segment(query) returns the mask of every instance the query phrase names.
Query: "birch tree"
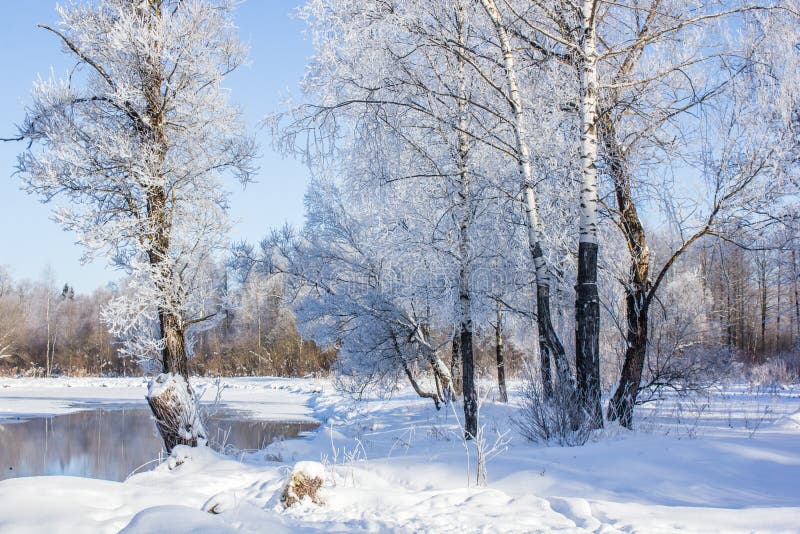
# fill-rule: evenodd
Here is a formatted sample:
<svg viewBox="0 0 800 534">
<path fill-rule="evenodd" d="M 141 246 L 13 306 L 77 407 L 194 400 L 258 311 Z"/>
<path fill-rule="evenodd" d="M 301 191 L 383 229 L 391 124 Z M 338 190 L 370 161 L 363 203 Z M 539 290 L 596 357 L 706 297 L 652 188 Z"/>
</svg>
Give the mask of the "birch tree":
<svg viewBox="0 0 800 534">
<path fill-rule="evenodd" d="M 544 252 L 539 212 L 539 204 L 535 187 L 527 129 L 528 116 L 519 86 L 517 61 L 507 24 L 494 0 L 482 0 L 482 4 L 490 20 L 498 42 L 505 79 L 496 84 L 488 83 L 507 105 L 510 112 L 509 128 L 513 133 L 513 156 L 518 167 L 519 179 L 526 219 L 528 243 L 536 280 L 536 315 L 540 349 L 542 382 L 545 395 L 550 396 L 553 391 L 550 358 L 554 361 L 559 381 L 558 388 L 574 389 L 574 384 L 564 348 L 552 324 L 551 313 L 551 288 L 550 275 Z M 489 74 L 479 67 L 477 58 L 470 64 L 480 71 L 483 79 L 489 79 Z"/>
<path fill-rule="evenodd" d="M 628 337 L 630 359 L 640 361 L 636 354 L 644 355 L 646 320 L 637 310 L 643 310 L 641 296 L 651 282 L 648 274 L 650 261 L 645 232 L 636 209 L 636 191 L 631 188 L 630 172 L 635 165 L 651 157 L 651 164 L 676 161 L 698 146 L 690 140 L 684 148 L 668 141 L 664 132 L 713 98 L 719 97 L 726 85 L 725 74 L 708 75 L 734 53 L 717 23 L 762 10 L 767 6 L 755 2 L 671 3 L 660 0 L 644 3 L 602 1 L 527 3 L 506 1 L 502 8 L 510 12 L 509 34 L 528 47 L 528 55 L 571 68 L 575 91 L 563 104 L 576 110 L 580 127 L 577 143 L 581 160 L 580 204 L 575 320 L 576 320 L 576 369 L 586 411 L 598 422 L 603 420 L 600 412 L 599 297 L 597 292 L 598 212 L 609 203 L 600 200 L 598 179 L 609 176 L 615 185 L 611 197 L 616 201 L 611 211 L 627 242 L 631 258 Z M 669 148 L 671 152 L 657 163 L 652 162 L 654 147 Z M 630 373 L 623 372 L 623 388 L 628 388 Z"/>
<path fill-rule="evenodd" d="M 206 438 L 188 382 L 191 335 L 217 317 L 219 295 L 209 283 L 204 269 L 227 230 L 227 203 L 220 179 L 230 175 L 245 182 L 250 178 L 254 146 L 252 138 L 245 134 L 238 110 L 230 105 L 221 84 L 225 76 L 238 67 L 245 58 L 245 49 L 237 40 L 232 17 L 234 3 L 227 0 L 102 0 L 96 4 L 59 7 L 60 23 L 40 26 L 54 35 L 77 66 L 69 78 L 36 81 L 33 98 L 19 132 L 31 147 L 19 156 L 19 174 L 25 189 L 47 201 L 54 199 L 59 203 L 54 216 L 66 229 L 76 232 L 88 258 L 101 254 L 130 277 L 128 293 L 113 300 L 103 316 L 115 334 L 126 340 L 125 351 L 138 359 L 154 361 L 163 373 L 153 380 L 148 396 L 167 450 L 180 443 L 194 445 Z"/>
<path fill-rule="evenodd" d="M 379 187 L 389 174 L 394 181 L 418 182 L 439 180 L 440 190 L 434 194 L 436 199 L 447 198 L 448 205 L 441 220 L 452 221 L 454 233 L 434 227 L 435 234 L 449 236 L 430 244 L 444 250 L 454 262 L 453 278 L 457 284 L 454 343 L 458 354 L 453 357 L 460 368 L 464 394 L 465 432 L 473 437 L 477 428 L 477 396 L 474 383 L 473 343 L 474 291 L 470 285 L 477 248 L 472 241 L 475 214 L 483 186 L 477 182 L 474 125 L 477 112 L 471 98 L 476 75 L 467 65 L 463 55 L 454 54 L 448 47 L 465 47 L 474 32 L 471 28 L 474 11 L 468 2 L 418 3 L 391 7 L 380 2 L 361 5 L 327 0 L 308 3 L 302 12 L 320 41 L 315 65 L 308 77 L 307 88 L 313 103 L 295 110 L 288 126 L 280 128 L 281 138 L 293 147 L 311 147 L 316 163 L 320 163 L 320 141 L 358 135 L 352 128 L 371 122 L 392 133 L 408 154 L 417 154 L 405 173 L 396 161 L 384 160 L 389 169 L 370 187 Z M 297 135 L 313 131 L 314 143 L 296 143 Z"/>
</svg>

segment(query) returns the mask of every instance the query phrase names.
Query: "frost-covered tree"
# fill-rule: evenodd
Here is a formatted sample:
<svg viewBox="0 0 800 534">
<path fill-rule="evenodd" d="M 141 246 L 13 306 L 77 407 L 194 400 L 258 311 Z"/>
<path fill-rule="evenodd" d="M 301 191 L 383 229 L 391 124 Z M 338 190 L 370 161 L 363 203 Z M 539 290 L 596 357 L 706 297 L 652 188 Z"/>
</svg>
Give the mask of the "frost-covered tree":
<svg viewBox="0 0 800 534">
<path fill-rule="evenodd" d="M 373 387 L 384 393 L 391 390 L 400 378 L 407 378 L 419 395 L 432 399 L 437 407 L 452 397 L 452 380 L 448 367 L 439 356 L 433 332 L 440 323 L 434 323 L 435 317 L 441 314 L 449 286 L 441 272 L 433 269 L 435 252 L 408 239 L 407 228 L 383 214 L 389 199 L 378 199 L 374 193 L 341 188 L 329 180 L 314 179 L 306 197 L 307 223 L 297 236 L 289 228 L 275 233 L 263 242 L 257 258 L 249 246 L 239 248 L 239 259 L 246 268 L 256 268 L 286 281 L 284 298 L 293 304 L 301 332 L 323 347 L 335 347 L 339 353 L 336 365 L 340 385 L 356 395 Z M 420 383 L 419 370 L 431 369 L 434 387 L 427 389 Z M 418 263 L 415 269 L 408 269 L 408 262 L 412 258 Z"/>
<path fill-rule="evenodd" d="M 281 139 L 293 150 L 297 149 L 319 169 L 328 164 L 326 155 L 342 161 L 343 147 L 352 151 L 351 139 L 372 149 L 372 170 L 361 174 L 348 173 L 351 188 L 405 188 L 411 193 L 403 197 L 416 206 L 415 213 L 436 214 L 415 238 L 440 253 L 442 262 L 452 274 L 452 319 L 455 371 L 459 373 L 463 384 L 466 434 L 476 434 L 477 397 L 474 383 L 473 342 L 476 290 L 470 285 L 482 250 L 475 241 L 478 231 L 475 220 L 486 189 L 473 128 L 487 119 L 477 117 L 484 112 L 473 106 L 471 94 L 478 85 L 476 73 L 467 67 L 463 54 L 456 53 L 475 33 L 470 27 L 475 8 L 468 2 L 411 2 L 395 6 L 373 1 L 362 4 L 327 0 L 310 2 L 300 12 L 309 22 L 319 51 L 304 84 L 310 103 L 295 110 L 280 129 Z M 386 215 L 402 221 L 401 210 Z M 312 132 L 314 143 L 306 143 L 307 132 Z"/>
<path fill-rule="evenodd" d="M 496 104 L 491 108 L 503 125 L 498 129 L 498 137 L 504 131 L 509 138 L 501 151 L 503 156 L 510 157 L 517 169 L 517 189 L 524 212 L 527 241 L 536 289 L 536 319 L 539 343 L 541 380 L 545 396 L 551 396 L 555 388 L 574 389 L 574 381 L 563 344 L 553 325 L 551 300 L 552 284 L 552 268 L 545 236 L 560 227 L 549 212 L 550 220 L 542 222 L 539 190 L 548 177 L 542 176 L 545 165 L 533 165 L 546 159 L 544 153 L 555 148 L 556 153 L 564 152 L 564 145 L 559 142 L 558 130 L 562 129 L 562 124 L 570 122 L 561 105 L 564 96 L 557 86 L 556 77 L 559 71 L 551 72 L 540 64 L 521 61 L 519 52 L 512 40 L 511 26 L 495 0 L 482 0 L 481 4 L 488 20 L 484 22 L 483 43 L 488 42 L 494 45 L 494 54 L 486 53 L 486 46 L 464 47 L 460 52 L 468 57 L 471 68 L 475 69 L 484 83 L 485 92 L 494 95 Z M 554 386 L 550 359 L 555 366 L 558 380 Z M 556 198 L 549 198 L 550 203 L 554 205 Z"/>
<path fill-rule="evenodd" d="M 548 246 L 554 239 L 556 223 L 541 220 L 557 211 L 541 209 L 536 198 L 536 187 L 561 196 L 570 188 L 551 187 L 554 177 L 567 173 L 559 162 L 557 172 L 543 173 L 546 158 L 531 158 L 531 146 L 554 155 L 563 147 L 554 133 L 569 114 L 558 108 L 561 100 L 540 96 L 558 85 L 555 76 L 531 89 L 529 71 L 538 71 L 529 61 L 515 63 L 514 52 L 504 53 L 498 41 L 510 48 L 504 26 L 491 22 L 492 3 L 452 0 L 432 2 L 351 2 L 319 0 L 308 3 L 300 12 L 310 24 L 319 53 L 304 84 L 311 103 L 298 107 L 280 129 L 281 141 L 300 152 L 317 167 L 325 158 L 342 159 L 341 139 L 356 139 L 367 144 L 376 143 L 375 127 L 391 132 L 410 158 L 383 153 L 372 183 L 361 181 L 360 186 L 375 188 L 388 181 L 406 181 L 433 195 L 427 198 L 420 194 L 408 199 L 441 215 L 430 244 L 449 256 L 458 293 L 454 305 L 454 353 L 460 350 L 465 391 L 465 410 L 474 413 L 470 348 L 473 323 L 494 321 L 497 300 L 521 289 L 513 280 L 519 271 L 536 278 L 537 296 L 522 292 L 536 302 L 538 326 L 544 376 L 549 376 L 551 354 L 563 383 L 572 382 L 565 351 L 552 324 L 550 309 L 551 256 L 558 253 Z M 476 288 L 471 280 L 488 268 L 505 281 L 505 290 Z M 502 305 L 508 310 L 534 307 L 515 300 Z M 521 261 L 508 262 L 489 260 L 507 252 Z M 520 258 L 513 252 L 522 242 L 529 258 Z M 428 189 L 422 182 L 441 184 L 439 190 Z M 498 233 L 497 221 L 509 226 Z M 468 432 L 474 418 L 466 414 Z M 551 114 L 537 113 L 549 105 Z M 543 139 L 556 140 L 550 143 L 534 143 Z M 512 240 L 499 242 L 498 234 Z M 552 199 L 547 207 L 560 204 Z"/>
<path fill-rule="evenodd" d="M 205 436 L 187 380 L 192 333 L 207 326 L 217 316 L 220 296 L 207 271 L 210 258 L 221 244 L 228 225 L 226 196 L 220 182 L 227 174 L 246 182 L 250 175 L 255 143 L 245 132 L 238 110 L 229 104 L 221 81 L 245 59 L 245 48 L 238 42 L 232 18 L 234 2 L 227 0 L 104 0 L 58 8 L 59 24 L 42 27 L 55 35 L 76 64 L 69 78 L 38 80 L 19 134 L 31 145 L 19 157 L 19 173 L 26 191 L 59 203 L 54 216 L 66 229 L 76 232 L 89 257 L 105 254 L 113 265 L 129 275 L 128 291 L 113 300 L 103 315 L 113 333 L 126 340 L 124 351 L 135 358 L 154 361 L 164 374 L 154 379 L 148 396 L 168 451 L 177 443 L 195 444 Z"/>
<path fill-rule="evenodd" d="M 683 204 L 685 199 L 671 198 L 669 183 L 648 179 L 673 173 L 677 165 L 694 166 L 686 161 L 699 153 L 696 116 L 699 108 L 729 93 L 731 72 L 742 68 L 742 42 L 721 29 L 723 21 L 739 25 L 748 14 L 768 12 L 772 3 L 752 1 L 726 2 L 607 2 L 603 0 L 532 2 L 504 1 L 495 6 L 495 16 L 521 54 L 541 64 L 561 65 L 560 76 L 549 92 L 564 98 L 560 105 L 577 113 L 579 132 L 574 141 L 581 164 L 578 197 L 580 207 L 575 310 L 577 379 L 587 410 L 597 422 L 602 420 L 600 405 L 600 294 L 597 288 L 601 214 L 609 214 L 623 234 L 630 253 L 630 275 L 625 283 L 629 296 L 628 355 L 626 368 L 610 414 L 625 413 L 640 372 L 647 340 L 646 295 L 651 288 L 650 259 L 645 228 L 636 209 L 643 212 L 642 197 L 655 196 L 669 204 Z M 738 179 L 761 167 L 750 165 L 765 154 L 748 151 L 749 162 L 740 161 L 742 173 L 712 170 L 721 160 L 709 163 L 705 170 L 710 181 L 724 181 L 715 197 L 712 185 L 697 207 L 725 199 L 727 205 L 730 192 L 755 191 L 748 178 L 744 190 L 734 185 Z M 706 146 L 712 153 L 720 147 L 709 140 Z M 608 199 L 604 179 L 612 182 Z M 724 127 L 713 134 L 724 136 Z M 699 120 L 708 122 L 708 115 L 701 115 Z M 737 127 L 733 136 L 742 140 Z M 746 122 L 737 116 L 738 126 Z M 494 2 L 482 2 L 491 8 Z"/>
<path fill-rule="evenodd" d="M 784 134 L 766 127 L 760 117 L 771 113 L 748 94 L 753 88 L 746 75 L 754 63 L 745 41 L 729 30 L 753 13 L 769 11 L 758 2 L 701 3 L 687 7 L 685 2 L 656 2 L 620 7 L 615 17 L 616 45 L 606 38 L 608 50 L 603 54 L 599 98 L 600 175 L 611 201 L 603 207 L 620 231 L 628 248 L 628 274 L 621 276 L 626 294 L 626 351 L 619 383 L 609 405 L 608 416 L 629 427 L 647 359 L 649 313 L 663 281 L 677 260 L 696 242 L 708 234 L 730 235 L 732 223 L 749 210 L 762 222 L 771 202 L 778 204 L 783 180 L 776 179 L 774 162 Z M 662 257 L 652 254 L 648 236 L 655 229 L 639 214 L 646 211 L 661 213 L 670 224 L 674 239 Z M 691 193 L 683 187 L 691 182 Z"/>
</svg>

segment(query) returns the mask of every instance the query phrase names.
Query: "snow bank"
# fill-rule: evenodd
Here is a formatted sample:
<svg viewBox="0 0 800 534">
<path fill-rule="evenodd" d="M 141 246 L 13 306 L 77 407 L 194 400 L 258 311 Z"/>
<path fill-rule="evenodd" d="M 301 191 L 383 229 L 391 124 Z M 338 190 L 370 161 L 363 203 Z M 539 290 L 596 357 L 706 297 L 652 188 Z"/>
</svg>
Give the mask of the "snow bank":
<svg viewBox="0 0 800 534">
<path fill-rule="evenodd" d="M 155 534 L 162 533 L 167 534 L 172 533 L 213 534 L 226 534 L 236 532 L 236 530 L 219 517 L 189 507 L 172 505 L 154 507 L 143 510 L 135 515 L 128 525 L 121 530 L 119 534 Z"/>
<path fill-rule="evenodd" d="M 470 448 L 470 472 L 460 430 L 451 410 L 438 412 L 408 389 L 398 392 L 391 398 L 352 403 L 327 384 L 304 380 L 236 379 L 222 392 L 225 403 L 232 392 L 235 402 L 264 403 L 260 410 L 311 414 L 326 423 L 311 436 L 274 443 L 265 450 L 230 458 L 206 448 L 176 447 L 170 460 L 151 472 L 137 474 L 124 483 L 62 477 L 16 479 L 0 482 L 0 532 L 226 532 L 435 532 L 440 533 L 503 532 L 781 532 L 796 530 L 800 507 L 800 451 L 796 445 L 800 439 L 800 398 L 795 394 L 772 397 L 721 394 L 702 401 L 696 413 L 685 404 L 676 409 L 667 402 L 643 410 L 642 431 L 598 434 L 597 440 L 579 448 L 536 447 L 519 438 L 509 420 L 515 411 L 513 389 L 510 404 L 487 402 L 481 410 L 487 436 L 509 431 L 513 440 L 506 451 L 488 463 L 489 487 L 475 487 L 474 448 Z M 291 471 L 324 479 L 325 506 L 304 502 L 285 509 L 280 500 Z M 80 395 L 102 395 L 99 385 L 94 392 L 84 383 Z M 55 388 L 42 388 L 41 396 L 57 397 Z M 128 388 L 144 394 L 142 385 Z"/>
<path fill-rule="evenodd" d="M 777 430 L 794 431 L 800 432 L 800 410 L 793 413 L 782 417 L 774 423 L 773 428 Z"/>
</svg>

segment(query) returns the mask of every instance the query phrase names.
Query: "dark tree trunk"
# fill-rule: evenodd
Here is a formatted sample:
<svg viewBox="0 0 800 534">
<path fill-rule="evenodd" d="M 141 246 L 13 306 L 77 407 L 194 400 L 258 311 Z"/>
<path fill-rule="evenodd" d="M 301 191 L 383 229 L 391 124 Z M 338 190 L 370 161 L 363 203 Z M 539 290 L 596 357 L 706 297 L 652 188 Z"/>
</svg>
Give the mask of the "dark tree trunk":
<svg viewBox="0 0 800 534">
<path fill-rule="evenodd" d="M 571 392 L 575 387 L 564 349 L 552 324 L 549 278 L 542 273 L 537 273 L 537 328 L 539 336 L 539 343 L 541 363 L 542 386 L 544 395 L 551 398 L 555 387 L 566 388 Z M 536 242 L 532 249 L 532 256 L 535 264 L 539 264 L 542 253 L 540 245 Z M 557 386 L 553 384 L 550 361 L 551 357 L 555 366 L 558 382 Z"/>
<path fill-rule="evenodd" d="M 451 371 L 453 390 L 456 395 L 461 395 L 463 391 L 462 384 L 462 368 L 461 341 L 460 332 L 455 334 L 454 335 L 452 341 L 451 366 Z"/>
<path fill-rule="evenodd" d="M 602 123 L 602 141 L 613 180 L 619 218 L 619 225 L 623 232 L 627 245 L 630 263 L 629 276 L 626 292 L 627 346 L 622 370 L 618 386 L 609 403 L 607 414 L 609 420 L 619 419 L 621 425 L 628 428 L 633 427 L 633 413 L 641 382 L 645 362 L 648 337 L 648 315 L 651 286 L 649 276 L 649 252 L 645 231 L 633 201 L 631 186 L 631 178 L 626 171 L 627 167 L 624 154 L 617 143 L 613 124 L 609 118 L 605 118 Z"/>
<path fill-rule="evenodd" d="M 547 351 L 543 349 L 540 341 L 540 368 L 542 384 L 542 390 L 545 398 L 553 398 L 553 386 L 551 364 L 549 355 Z"/>
<path fill-rule="evenodd" d="M 619 420 L 620 424 L 627 428 L 633 428 L 633 412 L 639 390 L 646 355 L 648 318 L 646 301 L 647 297 L 647 291 L 640 288 L 629 292 L 626 298 L 627 336 L 627 347 L 622 371 L 617 389 L 609 403 L 607 416 L 609 420 Z"/>
<path fill-rule="evenodd" d="M 500 396 L 500 400 L 503 402 L 508 402 L 508 397 L 506 383 L 504 357 L 503 351 L 504 347 L 502 320 L 502 313 L 498 308 L 497 313 L 497 323 L 495 329 L 496 353 L 497 368 L 498 384 Z"/>
<path fill-rule="evenodd" d="M 601 394 L 599 364 L 599 298 L 597 286 L 597 267 L 598 247 L 596 243 L 580 241 L 578 253 L 578 272 L 576 290 L 576 368 L 579 398 L 592 426 L 602 428 Z"/>
<path fill-rule="evenodd" d="M 558 387 L 574 387 L 564 349 L 552 325 L 550 302 L 550 290 L 549 285 L 537 284 L 537 327 L 539 335 L 539 342 L 541 366 L 542 387 L 545 397 L 552 398 L 554 387 L 552 376 L 551 357 L 556 366 L 557 376 L 559 382 Z"/>
<path fill-rule="evenodd" d="M 466 439 L 473 439 L 477 434 L 477 402 L 478 402 L 474 379 L 475 375 L 473 354 L 472 331 L 467 326 L 462 324 L 460 344 L 462 356 L 462 377 L 465 422 L 464 427 L 465 435 Z"/>
</svg>

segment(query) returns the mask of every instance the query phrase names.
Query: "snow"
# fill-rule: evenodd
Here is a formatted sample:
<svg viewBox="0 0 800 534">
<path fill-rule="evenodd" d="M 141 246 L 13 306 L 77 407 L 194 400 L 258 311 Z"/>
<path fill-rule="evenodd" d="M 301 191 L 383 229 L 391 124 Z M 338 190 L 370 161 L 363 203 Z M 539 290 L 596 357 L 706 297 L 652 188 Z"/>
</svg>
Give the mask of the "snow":
<svg viewBox="0 0 800 534">
<path fill-rule="evenodd" d="M 0 378 L 0 424 L 36 416 L 65 414 L 102 405 L 137 405 L 146 409 L 145 397 L 150 378 L 80 378 L 62 377 L 58 378 L 22 378 L 18 379 Z M 253 417 L 263 420 L 313 421 L 311 409 L 306 405 L 307 389 L 314 389 L 309 381 L 274 378 L 250 378 L 245 380 L 239 379 L 226 379 L 222 385 L 222 399 L 227 408 L 251 413 Z M 190 380 L 193 389 L 203 402 L 213 402 L 217 389 L 214 379 L 206 378 L 194 378 Z"/>
<path fill-rule="evenodd" d="M 672 398 L 642 408 L 635 433 L 613 426 L 602 431 L 587 446 L 570 448 L 537 446 L 520 439 L 511 423 L 515 388 L 511 388 L 511 406 L 488 400 L 481 410 L 487 437 L 511 429 L 509 448 L 488 462 L 488 486 L 475 487 L 475 450 L 470 448 L 470 473 L 454 412 L 447 407 L 437 413 L 429 400 L 417 398 L 411 389 L 397 392 L 390 398 L 353 402 L 339 394 L 329 382 L 307 379 L 224 379 L 223 403 L 248 407 L 258 417 L 316 418 L 324 424 L 308 437 L 276 442 L 259 452 L 226 457 L 206 448 L 177 447 L 170 459 L 151 472 L 139 473 L 123 483 L 68 477 L 32 477 L 0 481 L 0 532 L 249 532 L 695 532 L 797 532 L 800 513 L 800 390 L 790 389 L 761 394 L 738 385 L 689 402 Z M 0 402 L 7 417 L 79 409 L 87 403 L 143 402 L 146 385 L 140 379 L 0 380 Z M 280 493 L 293 468 L 326 479 L 324 506 L 303 501 L 284 510 Z M 213 388 L 213 380 L 195 379 L 192 387 Z"/>
<path fill-rule="evenodd" d="M 324 480 L 326 477 L 326 471 L 324 465 L 319 462 L 311 461 L 301 461 L 296 463 L 293 469 L 293 473 L 300 474 L 310 479 L 320 479 Z"/>
</svg>

